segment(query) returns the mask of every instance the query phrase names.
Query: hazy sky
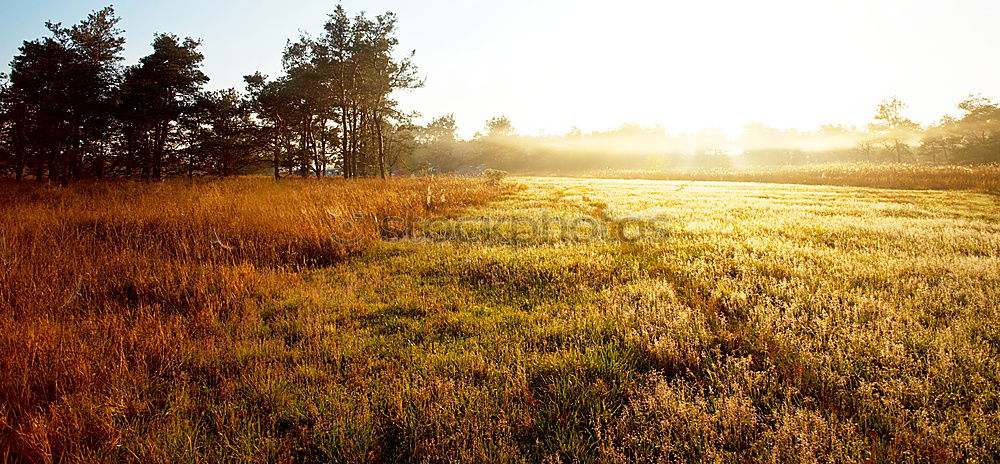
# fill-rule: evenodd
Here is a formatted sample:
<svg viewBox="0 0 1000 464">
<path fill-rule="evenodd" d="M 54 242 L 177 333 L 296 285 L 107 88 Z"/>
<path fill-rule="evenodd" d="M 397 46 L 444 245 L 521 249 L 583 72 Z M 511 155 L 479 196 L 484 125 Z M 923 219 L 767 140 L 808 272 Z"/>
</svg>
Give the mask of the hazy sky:
<svg viewBox="0 0 1000 464">
<path fill-rule="evenodd" d="M 627 122 L 664 126 L 672 132 L 717 128 L 732 132 L 753 119 L 779 127 L 812 128 L 822 123 L 865 124 L 880 98 L 895 95 L 909 103 L 911 117 L 926 124 L 935 120 L 971 92 L 1000 98 L 1000 3 L 995 0 L 847 0 L 687 1 L 473 0 L 344 0 L 348 11 L 396 12 L 400 19 L 400 45 L 417 51 L 416 61 L 426 79 L 426 87 L 399 97 L 406 107 L 420 111 L 426 117 L 455 112 L 464 134 L 472 134 L 489 116 L 507 114 L 521 133 L 563 132 L 573 125 L 589 130 L 615 127 Z M 302 31 L 317 32 L 336 1 L 176 0 L 171 2 L 123 0 L 114 3 L 127 31 L 129 63 L 148 52 L 153 32 L 167 32 L 204 39 L 205 67 L 214 87 L 242 86 L 242 76 L 258 70 L 274 75 L 280 70 L 280 54 L 286 40 Z M 73 23 L 108 2 L 85 0 L 0 0 L 0 60 L 9 61 L 22 40 L 44 35 L 44 20 Z"/>
</svg>

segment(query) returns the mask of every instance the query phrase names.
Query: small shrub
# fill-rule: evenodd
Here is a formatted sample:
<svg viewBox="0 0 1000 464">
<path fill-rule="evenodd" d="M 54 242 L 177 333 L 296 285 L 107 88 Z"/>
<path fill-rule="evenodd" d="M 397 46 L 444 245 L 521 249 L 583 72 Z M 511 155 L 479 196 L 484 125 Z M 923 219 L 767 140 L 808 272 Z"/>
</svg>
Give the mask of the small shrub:
<svg viewBox="0 0 1000 464">
<path fill-rule="evenodd" d="M 508 172 L 502 170 L 494 169 L 487 169 L 482 172 L 482 176 L 492 182 L 499 182 L 505 179 L 509 176 Z"/>
</svg>

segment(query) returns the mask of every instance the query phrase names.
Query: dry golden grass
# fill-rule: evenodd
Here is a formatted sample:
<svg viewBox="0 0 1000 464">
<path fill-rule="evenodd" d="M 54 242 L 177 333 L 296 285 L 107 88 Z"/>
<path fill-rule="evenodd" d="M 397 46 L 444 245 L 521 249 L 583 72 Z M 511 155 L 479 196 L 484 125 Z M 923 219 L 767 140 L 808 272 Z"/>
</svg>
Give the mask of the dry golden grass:
<svg viewBox="0 0 1000 464">
<path fill-rule="evenodd" d="M 770 184 L 531 178 L 515 196 L 502 184 L 436 179 L 428 210 L 425 180 L 346 183 L 235 181 L 189 185 L 80 187 L 67 191 L 30 188 L 3 198 L 14 216 L 34 222 L 5 222 L 2 259 L 17 269 L 0 280 L 4 310 L 0 335 L 1 454 L 27 462 L 934 462 L 996 462 L 1000 453 L 1000 231 L 997 196 L 963 191 L 910 191 Z M 446 213 L 434 226 L 461 226 L 462 233 L 435 235 L 416 227 L 425 240 L 378 241 L 375 217 L 412 212 L 417 216 Z M 583 240 L 547 230 L 585 219 L 591 224 L 621 224 L 655 218 L 658 233 L 638 242 L 585 234 Z M 325 207 L 340 215 L 362 212 L 366 241 L 355 253 L 317 238 L 334 228 Z M 171 202 L 176 198 L 202 198 L 197 216 L 181 221 L 186 203 Z M 547 229 L 517 236 L 507 229 L 538 223 Z"/>
<path fill-rule="evenodd" d="M 984 192 L 1000 192 L 1000 165 L 965 166 L 905 164 L 824 164 L 773 168 L 760 168 L 709 170 L 611 171 L 600 173 L 594 177 L 633 179 L 712 181 L 750 182 L 839 186 L 923 190 L 968 190 Z"/>
<path fill-rule="evenodd" d="M 493 199 L 507 188 L 469 179 L 396 179 L 391 181 L 287 180 L 276 184 L 262 177 L 217 181 L 172 181 L 150 185 L 130 183 L 80 184 L 65 188 L 13 183 L 0 185 L 0 265 L 0 453 L 35 463 L 103 456 L 121 444 L 122 437 L 165 401 L 177 376 L 184 376 L 191 357 L 204 350 L 210 358 L 229 348 L 259 316 L 257 304 L 276 297 L 297 278 L 297 270 L 335 263 L 380 238 L 380 218 L 394 216 L 420 218 Z"/>
</svg>

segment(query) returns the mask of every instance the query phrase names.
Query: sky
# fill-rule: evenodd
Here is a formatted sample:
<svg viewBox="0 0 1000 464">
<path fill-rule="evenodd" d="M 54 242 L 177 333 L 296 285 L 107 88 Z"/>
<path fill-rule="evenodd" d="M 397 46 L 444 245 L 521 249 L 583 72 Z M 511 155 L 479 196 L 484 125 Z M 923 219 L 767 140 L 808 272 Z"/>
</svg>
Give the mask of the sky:
<svg viewBox="0 0 1000 464">
<path fill-rule="evenodd" d="M 587 131 L 609 129 L 628 123 L 663 126 L 671 133 L 716 129 L 735 135 L 748 122 L 757 121 L 780 128 L 812 129 L 827 123 L 857 125 L 868 123 L 879 100 L 894 95 L 909 104 L 908 115 L 926 125 L 955 110 L 955 105 L 970 93 L 1000 98 L 1000 6 L 996 0 L 684 0 L 644 1 L 535 0 L 343 0 L 349 13 L 394 11 L 399 17 L 400 51 L 416 50 L 415 60 L 427 85 L 397 97 L 405 109 L 418 111 L 424 120 L 454 112 L 464 135 L 470 136 L 491 116 L 507 115 L 521 134 L 563 133 L 575 126 Z M 280 72 L 280 54 L 287 40 L 304 32 L 317 33 L 337 1 L 187 0 L 170 1 L 120 0 L 114 3 L 127 34 L 126 59 L 132 64 L 148 52 L 155 31 L 202 39 L 206 73 L 212 78 L 210 88 L 242 87 L 242 76 L 258 71 L 273 75 Z M 23 40 L 45 36 L 45 20 L 72 24 L 110 2 L 83 0 L 0 0 L 0 61 L 9 63 Z"/>
</svg>

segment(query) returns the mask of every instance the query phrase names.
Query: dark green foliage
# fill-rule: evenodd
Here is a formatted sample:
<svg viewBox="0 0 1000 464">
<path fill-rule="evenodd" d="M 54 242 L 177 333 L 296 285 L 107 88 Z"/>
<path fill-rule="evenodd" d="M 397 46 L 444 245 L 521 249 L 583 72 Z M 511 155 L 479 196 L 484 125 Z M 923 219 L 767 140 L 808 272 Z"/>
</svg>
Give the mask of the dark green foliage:
<svg viewBox="0 0 1000 464">
<path fill-rule="evenodd" d="M 250 102 L 262 121 L 260 129 L 270 151 L 273 175 L 278 178 L 283 170 L 307 176 L 311 173 L 318 177 L 326 174 L 329 168 L 336 167 L 345 178 L 376 174 L 383 178 L 390 174 L 407 151 L 413 137 L 406 129 L 410 115 L 400 111 L 389 95 L 397 90 L 421 86 L 410 58 L 394 58 L 396 20 L 391 12 L 370 19 L 362 14 L 351 20 L 339 5 L 324 26 L 324 33 L 318 37 L 304 36 L 287 46 L 283 58 L 284 74 L 271 81 L 259 73 L 246 78 L 250 94 Z"/>
<path fill-rule="evenodd" d="M 121 93 L 121 120 L 126 128 L 124 135 L 128 156 L 126 171 L 129 175 L 136 169 L 140 170 L 142 178 L 161 178 L 171 162 L 175 161 L 176 150 L 187 141 L 179 121 L 196 113 L 196 108 L 202 85 L 208 82 L 208 78 L 200 69 L 204 57 L 197 49 L 200 43 L 189 38 L 182 41 L 174 35 L 158 34 L 153 43 L 153 53 L 141 59 L 140 64 L 129 68 L 125 73 Z"/>
<path fill-rule="evenodd" d="M 47 24 L 51 36 L 25 42 L 11 64 L 11 76 L 0 76 L 0 175 L 63 182 L 79 179 L 118 176 L 153 180 L 172 175 L 230 175 L 260 170 L 269 163 L 276 179 L 284 172 L 321 177 L 338 168 L 346 177 L 373 175 L 387 176 L 414 149 L 412 125 L 389 96 L 395 90 L 421 86 L 409 57 L 396 59 L 396 18 L 391 12 L 371 18 L 361 15 L 352 19 L 338 6 L 319 38 L 304 37 L 288 45 L 283 58 L 284 74 L 271 82 L 260 73 L 246 77 L 247 94 L 232 90 L 209 92 L 202 87 L 210 80 L 202 71 L 203 57 L 199 41 L 170 34 L 157 34 L 152 45 L 153 51 L 134 66 L 122 67 L 124 39 L 113 9 L 109 7 L 93 13 L 77 25 L 67 29 L 58 24 Z"/>
</svg>

